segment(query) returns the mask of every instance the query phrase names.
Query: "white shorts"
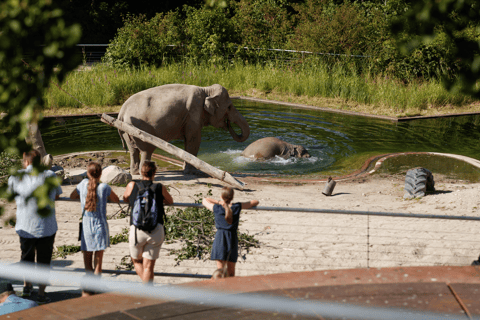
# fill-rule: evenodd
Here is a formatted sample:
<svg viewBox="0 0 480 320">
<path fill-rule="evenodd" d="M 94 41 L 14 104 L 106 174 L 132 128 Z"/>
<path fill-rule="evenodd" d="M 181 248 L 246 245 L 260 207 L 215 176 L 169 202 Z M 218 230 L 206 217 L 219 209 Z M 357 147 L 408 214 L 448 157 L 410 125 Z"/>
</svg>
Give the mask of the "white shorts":
<svg viewBox="0 0 480 320">
<path fill-rule="evenodd" d="M 133 225 L 130 226 L 129 238 L 129 242 L 130 254 L 133 259 L 140 260 L 142 257 L 151 260 L 155 260 L 159 258 L 160 250 L 165 238 L 164 228 L 162 224 L 158 224 L 154 230 L 150 233 L 137 229 L 137 245 L 135 245 L 135 230 L 137 228 Z"/>
</svg>

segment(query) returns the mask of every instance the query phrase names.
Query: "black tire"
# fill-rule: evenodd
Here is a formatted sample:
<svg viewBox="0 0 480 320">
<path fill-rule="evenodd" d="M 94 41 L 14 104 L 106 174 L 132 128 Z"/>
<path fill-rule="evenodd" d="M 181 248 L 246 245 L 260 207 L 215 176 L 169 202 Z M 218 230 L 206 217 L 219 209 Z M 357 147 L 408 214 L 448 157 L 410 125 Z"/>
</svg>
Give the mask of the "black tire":
<svg viewBox="0 0 480 320">
<path fill-rule="evenodd" d="M 428 170 L 424 168 L 416 168 L 408 171 L 406 175 L 405 182 L 405 191 L 404 198 L 409 199 L 426 196 L 425 195 L 427 191 L 434 191 L 434 182 L 432 173 Z"/>
</svg>

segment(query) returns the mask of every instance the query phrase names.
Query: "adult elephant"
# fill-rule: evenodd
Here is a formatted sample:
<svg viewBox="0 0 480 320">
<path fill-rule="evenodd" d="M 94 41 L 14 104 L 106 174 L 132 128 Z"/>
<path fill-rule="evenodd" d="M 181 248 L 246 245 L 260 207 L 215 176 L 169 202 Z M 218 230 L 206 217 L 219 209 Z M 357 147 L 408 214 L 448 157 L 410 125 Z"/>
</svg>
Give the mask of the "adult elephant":
<svg viewBox="0 0 480 320">
<path fill-rule="evenodd" d="M 233 105 L 226 89 L 219 84 L 215 84 L 207 87 L 179 84 L 169 84 L 148 89 L 132 95 L 123 105 L 118 115 L 118 119 L 134 126 L 148 133 L 167 141 L 175 139 L 183 139 L 185 144 L 185 150 L 193 155 L 197 155 L 201 141 L 201 130 L 203 126 L 210 125 L 228 130 L 235 141 L 242 142 L 248 138 L 250 131 L 247 121 L 237 110 Z M 126 133 L 119 130 L 120 135 L 127 145 L 130 152 L 131 162 L 131 174 L 139 174 L 139 168 L 144 161 L 149 160 L 156 147 Z M 185 162 L 184 167 L 184 173 L 196 173 L 197 169 Z M 236 123 L 241 128 L 241 135 L 236 134 L 230 123 Z"/>
<path fill-rule="evenodd" d="M 273 137 L 267 137 L 258 140 L 250 144 L 241 154 L 242 156 L 250 158 L 257 160 L 265 160 L 273 158 L 277 156 L 284 158 L 294 157 L 298 157 L 307 158 L 311 156 L 304 147 L 300 145 L 294 145 L 277 138 Z"/>
</svg>

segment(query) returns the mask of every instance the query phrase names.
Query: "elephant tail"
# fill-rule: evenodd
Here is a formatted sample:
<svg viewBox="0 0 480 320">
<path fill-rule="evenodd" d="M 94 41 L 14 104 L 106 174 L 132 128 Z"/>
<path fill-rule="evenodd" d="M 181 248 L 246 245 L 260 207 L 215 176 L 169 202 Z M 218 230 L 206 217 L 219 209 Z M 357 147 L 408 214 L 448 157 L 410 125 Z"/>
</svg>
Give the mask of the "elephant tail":
<svg viewBox="0 0 480 320">
<path fill-rule="evenodd" d="M 127 149 L 125 144 L 126 144 L 125 140 L 122 134 L 123 132 L 118 129 L 118 132 L 122 142 L 122 147 L 126 152 L 129 150 Z"/>
</svg>

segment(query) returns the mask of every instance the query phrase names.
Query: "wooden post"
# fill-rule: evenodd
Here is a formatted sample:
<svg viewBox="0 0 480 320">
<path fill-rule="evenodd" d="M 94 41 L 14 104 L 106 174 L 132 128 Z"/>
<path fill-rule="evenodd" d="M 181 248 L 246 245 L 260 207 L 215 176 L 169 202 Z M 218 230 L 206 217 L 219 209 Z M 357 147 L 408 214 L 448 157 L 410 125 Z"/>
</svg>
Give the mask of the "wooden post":
<svg viewBox="0 0 480 320">
<path fill-rule="evenodd" d="M 242 190 L 244 189 L 244 183 L 236 179 L 228 173 L 212 166 L 209 164 L 199 159 L 195 156 L 161 139 L 150 134 L 122 121 L 116 119 L 104 113 L 102 115 L 101 121 L 117 128 L 145 142 L 153 145 L 185 161 L 200 170 L 219 180 L 224 181 Z"/>
</svg>

